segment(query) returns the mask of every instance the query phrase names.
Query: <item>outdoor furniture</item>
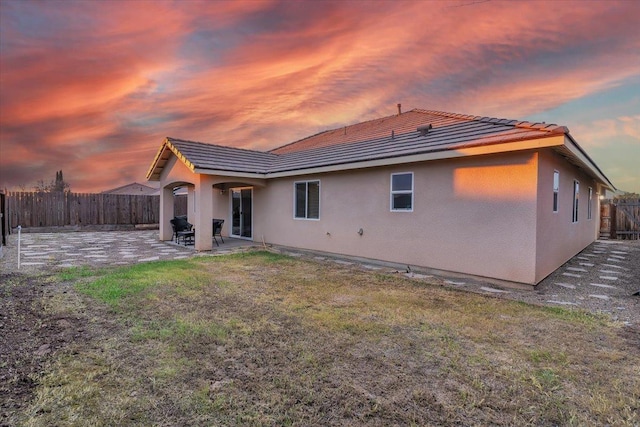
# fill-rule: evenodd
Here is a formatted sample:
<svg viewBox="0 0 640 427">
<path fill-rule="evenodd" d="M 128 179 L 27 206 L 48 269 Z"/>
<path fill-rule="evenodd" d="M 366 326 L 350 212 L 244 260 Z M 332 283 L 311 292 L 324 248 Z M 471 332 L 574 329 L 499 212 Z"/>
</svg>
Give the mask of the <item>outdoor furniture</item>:
<svg viewBox="0 0 640 427">
<path fill-rule="evenodd" d="M 213 222 L 213 238 L 217 246 L 219 246 L 219 244 L 216 238 L 216 235 L 220 237 L 223 244 L 225 242 L 224 241 L 221 234 L 222 227 L 224 223 L 224 219 L 215 219 L 214 217 Z"/>
<path fill-rule="evenodd" d="M 183 231 L 178 233 L 178 239 L 182 238 L 182 241 L 185 246 L 190 245 L 194 245 L 195 237 L 195 230 L 190 230 L 192 231 Z"/>
<path fill-rule="evenodd" d="M 173 228 L 174 236 L 176 243 L 180 243 L 180 238 L 185 246 L 189 244 L 194 244 L 195 232 L 193 229 L 193 225 L 188 222 L 185 216 L 179 216 L 173 218 L 170 222 Z"/>
</svg>

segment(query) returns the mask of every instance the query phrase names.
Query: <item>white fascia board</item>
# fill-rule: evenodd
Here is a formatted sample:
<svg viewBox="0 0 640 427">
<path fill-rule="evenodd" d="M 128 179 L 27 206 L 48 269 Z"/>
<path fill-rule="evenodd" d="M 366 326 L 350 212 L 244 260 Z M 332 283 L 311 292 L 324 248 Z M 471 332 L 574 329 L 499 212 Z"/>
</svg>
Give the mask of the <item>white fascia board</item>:
<svg viewBox="0 0 640 427">
<path fill-rule="evenodd" d="M 187 168 L 188 168 L 193 172 L 195 172 L 195 165 L 194 165 L 178 150 L 179 149 L 169 142 L 167 142 L 169 148 L 179 160 L 183 162 Z"/>
<path fill-rule="evenodd" d="M 166 145 L 170 143 L 166 139 L 160 147 L 149 168 L 146 175 L 147 180 L 153 180 L 152 175 L 157 175 L 159 176 L 161 172 L 156 171 L 157 169 L 161 169 L 164 167 L 158 165 L 161 160 L 165 160 L 169 159 L 164 157 L 166 152 L 171 152 L 171 149 Z"/>
<path fill-rule="evenodd" d="M 270 177 L 270 175 L 262 173 L 241 172 L 221 170 L 196 168 L 192 171 L 197 174 L 211 175 L 222 176 L 237 177 L 244 178 L 265 179 Z"/>
<path fill-rule="evenodd" d="M 557 136 L 528 140 L 523 140 L 509 143 L 495 144 L 463 148 L 456 150 L 446 150 L 421 154 L 378 159 L 374 160 L 308 168 L 279 172 L 271 173 L 266 176 L 268 178 L 274 178 L 323 173 L 366 168 L 421 162 L 490 154 L 537 149 L 548 147 L 559 146 L 564 144 L 564 135 L 555 135 Z"/>
</svg>

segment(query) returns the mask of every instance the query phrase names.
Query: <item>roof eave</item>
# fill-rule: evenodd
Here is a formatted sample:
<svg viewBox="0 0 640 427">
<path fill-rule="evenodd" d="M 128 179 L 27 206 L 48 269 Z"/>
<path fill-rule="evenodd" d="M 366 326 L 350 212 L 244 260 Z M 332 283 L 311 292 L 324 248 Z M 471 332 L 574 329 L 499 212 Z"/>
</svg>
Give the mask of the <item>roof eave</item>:
<svg viewBox="0 0 640 427">
<path fill-rule="evenodd" d="M 595 163 L 579 145 L 568 132 L 565 136 L 565 141 L 564 145 L 578 161 L 583 164 L 588 171 L 601 182 L 604 186 L 613 191 L 618 190 Z"/>
<path fill-rule="evenodd" d="M 159 177 L 160 171 L 156 172 L 156 169 L 168 142 L 166 137 L 156 154 L 146 174 L 146 179 L 149 181 L 159 181 Z"/>
<path fill-rule="evenodd" d="M 299 168 L 268 173 L 267 178 L 276 178 L 332 172 L 383 166 L 439 160 L 490 154 L 538 149 L 564 145 L 564 135 L 556 133 L 548 136 L 495 144 L 481 144 L 471 145 L 454 150 L 446 149 L 417 154 L 393 156 L 387 156 L 376 159 L 305 168 Z"/>
<path fill-rule="evenodd" d="M 268 177 L 268 173 L 252 172 L 247 172 L 231 170 L 216 169 L 198 168 L 197 167 L 192 171 L 197 174 L 212 175 L 224 176 L 244 178 L 264 179 Z"/>
<path fill-rule="evenodd" d="M 197 167 L 192 163 L 173 145 L 167 136 L 164 141 L 155 157 L 153 162 L 147 173 L 146 177 L 148 181 L 159 181 L 165 164 L 160 165 L 164 155 L 167 151 L 171 152 L 193 172 Z M 164 162 L 168 161 L 168 157 Z"/>
</svg>

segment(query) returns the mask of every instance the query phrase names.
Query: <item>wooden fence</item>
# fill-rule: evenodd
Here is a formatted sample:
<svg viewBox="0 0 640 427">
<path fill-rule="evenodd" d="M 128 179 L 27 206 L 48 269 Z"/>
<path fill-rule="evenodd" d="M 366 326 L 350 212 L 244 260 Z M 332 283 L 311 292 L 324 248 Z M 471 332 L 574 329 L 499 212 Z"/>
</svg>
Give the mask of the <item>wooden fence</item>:
<svg viewBox="0 0 640 427">
<path fill-rule="evenodd" d="M 6 196 L 6 211 L 9 227 L 14 228 L 20 225 L 24 228 L 37 227 L 54 227 L 75 226 L 159 224 L 159 196 L 155 195 L 89 194 L 83 193 L 53 192 L 49 193 L 37 192 L 9 192 Z"/>
<path fill-rule="evenodd" d="M 0 190 L 0 255 L 2 246 L 6 246 L 6 235 L 10 233 L 8 233 L 8 218 L 6 215 L 6 196 L 2 190 Z"/>
<path fill-rule="evenodd" d="M 174 215 L 176 216 L 183 215 L 187 215 L 187 208 L 188 204 L 187 200 L 187 196 L 185 193 L 184 195 L 180 194 L 181 195 L 174 195 Z"/>
<path fill-rule="evenodd" d="M 600 233 L 601 237 L 605 237 L 613 239 L 635 240 L 640 239 L 640 199 L 615 199 L 601 204 L 601 222 Z"/>
</svg>

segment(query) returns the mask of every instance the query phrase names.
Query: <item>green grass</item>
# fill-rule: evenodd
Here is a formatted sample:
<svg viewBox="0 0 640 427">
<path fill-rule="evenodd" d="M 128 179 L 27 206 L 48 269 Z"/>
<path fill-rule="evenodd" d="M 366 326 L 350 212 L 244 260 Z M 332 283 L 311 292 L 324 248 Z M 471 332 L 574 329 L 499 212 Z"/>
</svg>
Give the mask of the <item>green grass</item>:
<svg viewBox="0 0 640 427">
<path fill-rule="evenodd" d="M 603 318 L 575 310 L 540 307 L 446 289 L 395 275 L 300 260 L 266 252 L 151 263 L 97 271 L 83 270 L 70 272 L 59 280 L 74 281 L 88 306 L 68 308 L 90 315 L 95 339 L 58 355 L 42 378 L 35 399 L 19 419 L 25 425 L 78 425 L 86 419 L 94 425 L 451 425 L 637 425 L 640 395 L 640 351 L 621 336 L 619 327 Z"/>
<path fill-rule="evenodd" d="M 125 268 L 120 268 L 102 273 L 98 278 L 92 281 L 79 283 L 76 287 L 81 292 L 97 299 L 107 304 L 113 308 L 118 308 L 125 299 L 137 296 L 150 288 L 170 284 L 177 289 L 186 290 L 190 288 L 203 286 L 209 279 L 207 275 L 201 274 L 196 270 L 196 264 L 190 260 L 180 260 L 178 261 L 163 261 L 144 263 Z M 76 277 L 84 277 L 89 276 L 81 271 Z"/>
</svg>

